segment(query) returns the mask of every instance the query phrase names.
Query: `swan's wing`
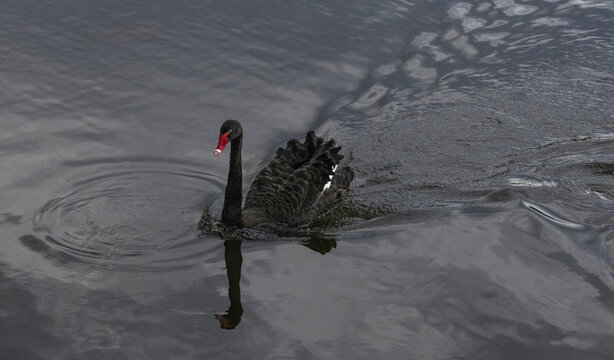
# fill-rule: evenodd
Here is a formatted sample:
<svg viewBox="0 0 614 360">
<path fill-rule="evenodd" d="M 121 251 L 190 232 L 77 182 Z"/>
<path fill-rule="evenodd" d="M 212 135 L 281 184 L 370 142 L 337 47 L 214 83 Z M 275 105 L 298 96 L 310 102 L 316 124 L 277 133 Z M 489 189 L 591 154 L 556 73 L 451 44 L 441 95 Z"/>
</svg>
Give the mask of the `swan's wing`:
<svg viewBox="0 0 614 360">
<path fill-rule="evenodd" d="M 246 197 L 246 207 L 250 204 L 258 204 L 263 200 L 277 193 L 281 184 L 298 168 L 310 160 L 313 154 L 310 152 L 310 148 L 306 144 L 309 140 L 313 140 L 314 134 L 310 131 L 304 144 L 295 139 L 290 140 L 285 148 L 279 148 L 275 158 L 257 174 L 251 185 Z"/>
<path fill-rule="evenodd" d="M 349 188 L 351 182 L 354 178 L 354 171 L 348 166 L 341 169 L 337 169 L 330 185 L 327 190 L 323 192 L 315 205 L 312 209 L 311 213 L 307 214 L 309 221 L 318 215 L 326 211 L 332 204 L 338 200 L 345 190 Z"/>
<path fill-rule="evenodd" d="M 327 183 L 331 181 L 333 170 L 343 157 L 339 153 L 340 147 L 335 147 L 334 139 L 324 143 L 323 139 L 309 132 L 303 144 L 295 140 L 290 141 L 285 149 L 279 149 L 276 158 L 255 177 L 246 199 L 245 208 L 255 208 L 265 213 L 268 218 L 292 224 L 311 211 L 324 191 Z"/>
</svg>

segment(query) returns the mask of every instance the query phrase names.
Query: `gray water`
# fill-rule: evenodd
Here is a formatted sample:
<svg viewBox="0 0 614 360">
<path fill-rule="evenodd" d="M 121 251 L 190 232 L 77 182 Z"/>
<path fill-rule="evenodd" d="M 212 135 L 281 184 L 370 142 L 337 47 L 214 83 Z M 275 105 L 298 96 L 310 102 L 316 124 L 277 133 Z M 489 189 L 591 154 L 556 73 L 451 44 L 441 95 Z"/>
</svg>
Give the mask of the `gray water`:
<svg viewBox="0 0 614 360">
<path fill-rule="evenodd" d="M 0 358 L 11 359 L 611 359 L 614 352 L 614 0 L 354 1 L 21 1 L 0 1 L 0 242 Z M 227 155 L 213 158 L 220 124 L 229 117 L 241 120 L 244 130 L 244 186 L 290 137 L 302 138 L 309 129 L 336 139 L 357 176 L 343 202 L 317 223 L 294 234 L 270 234 L 253 239 L 225 233 L 218 222 L 228 164 Z M 227 311 L 235 329 L 221 329 L 218 318 Z"/>
</svg>

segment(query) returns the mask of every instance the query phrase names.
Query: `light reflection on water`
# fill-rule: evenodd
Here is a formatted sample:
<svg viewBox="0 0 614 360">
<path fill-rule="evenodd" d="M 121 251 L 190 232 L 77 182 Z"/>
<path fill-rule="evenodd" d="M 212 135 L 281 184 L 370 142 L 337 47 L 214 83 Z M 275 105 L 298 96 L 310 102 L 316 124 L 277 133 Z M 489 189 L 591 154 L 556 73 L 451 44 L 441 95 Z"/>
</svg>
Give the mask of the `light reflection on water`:
<svg viewBox="0 0 614 360">
<path fill-rule="evenodd" d="M 268 2 L 178 3 L 3 2 L 0 7 L 0 47 L 1 196 L 0 226 L 5 239 L 0 256 L 0 332 L 5 335 L 0 351 L 11 358 L 275 358 L 554 358 L 603 358 L 612 353 L 612 313 L 614 309 L 613 138 L 611 93 L 613 89 L 613 1 L 498 1 L 424 2 L 402 1 L 280 4 Z M 335 137 L 358 175 L 351 192 L 331 218 L 291 234 L 225 233 L 217 221 L 228 164 L 210 156 L 221 121 L 227 118 L 241 119 L 246 132 L 244 174 L 250 180 L 280 145 L 310 128 Z M 212 231 L 197 228 L 204 208 Z"/>
</svg>

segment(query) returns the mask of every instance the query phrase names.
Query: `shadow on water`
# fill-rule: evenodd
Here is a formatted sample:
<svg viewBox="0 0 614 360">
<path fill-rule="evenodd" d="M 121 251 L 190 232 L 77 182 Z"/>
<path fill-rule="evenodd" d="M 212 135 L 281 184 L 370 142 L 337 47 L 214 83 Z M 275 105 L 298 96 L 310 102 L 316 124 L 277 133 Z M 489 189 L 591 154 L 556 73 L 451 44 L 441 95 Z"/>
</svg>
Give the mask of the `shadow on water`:
<svg viewBox="0 0 614 360">
<path fill-rule="evenodd" d="M 198 226 L 202 234 L 217 237 L 222 239 L 240 241 L 260 241 L 264 242 L 275 241 L 297 241 L 309 248 L 321 254 L 326 254 L 336 247 L 336 241 L 333 236 L 327 233 L 331 231 L 337 231 L 344 227 L 360 223 L 366 220 L 386 215 L 386 213 L 352 201 L 349 195 L 343 197 L 320 214 L 310 223 L 296 228 L 291 228 L 284 224 L 266 224 L 253 229 L 229 227 L 222 222 L 215 206 L 211 202 L 203 211 Z"/>
<path fill-rule="evenodd" d="M 241 250 L 241 246 L 242 242 L 239 240 L 226 240 L 224 243 L 224 256 L 228 281 L 228 295 L 230 302 L 230 306 L 226 313 L 222 315 L 215 315 L 216 319 L 220 322 L 220 327 L 226 329 L 233 329 L 240 323 L 243 312 L 243 308 L 241 302 L 240 288 L 241 270 L 243 260 Z"/>
<path fill-rule="evenodd" d="M 382 215 L 361 209 L 357 206 L 352 206 L 350 201 L 344 197 L 319 216 L 310 224 L 299 228 L 290 228 L 283 224 L 267 224 L 254 229 L 238 228 L 225 225 L 214 212 L 210 203 L 203 212 L 198 226 L 203 235 L 212 236 L 224 239 L 224 257 L 228 282 L 228 295 L 230 302 L 230 306 L 225 314 L 218 314 L 214 316 L 219 322 L 221 328 L 229 330 L 236 328 L 240 322 L 244 311 L 241 301 L 241 293 L 240 286 L 243 257 L 241 250 L 241 246 L 244 241 L 269 242 L 280 241 L 290 242 L 297 241 L 302 245 L 322 255 L 330 253 L 338 245 L 334 235 L 330 235 L 322 231 L 336 229 L 342 224 L 359 223 L 363 220 L 377 217 Z"/>
<path fill-rule="evenodd" d="M 291 229 L 283 225 L 269 225 L 255 229 L 240 229 L 227 226 L 218 219 L 212 217 L 209 208 L 204 211 L 199 223 L 199 227 L 203 235 L 212 235 L 224 239 L 224 257 L 228 282 L 228 295 L 230 302 L 230 306 L 225 314 L 218 314 L 214 316 L 219 322 L 221 328 L 230 330 L 235 328 L 240 323 L 243 311 L 240 286 L 243 258 L 241 247 L 243 241 L 298 241 L 304 246 L 322 255 L 329 253 L 338 245 L 334 236 L 325 234 L 311 229 Z"/>
</svg>

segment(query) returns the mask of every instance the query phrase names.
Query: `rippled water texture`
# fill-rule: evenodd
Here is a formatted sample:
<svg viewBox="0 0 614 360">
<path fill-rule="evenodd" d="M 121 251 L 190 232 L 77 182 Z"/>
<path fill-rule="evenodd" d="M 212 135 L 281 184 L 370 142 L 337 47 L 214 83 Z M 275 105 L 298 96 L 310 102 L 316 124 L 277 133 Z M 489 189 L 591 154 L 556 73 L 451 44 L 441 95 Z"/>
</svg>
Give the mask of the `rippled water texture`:
<svg viewBox="0 0 614 360">
<path fill-rule="evenodd" d="M 50 200 L 34 214 L 32 221 L 33 228 L 52 252 L 64 253 L 84 262 L 112 268 L 131 267 L 181 267 L 198 261 L 202 255 L 203 243 L 194 234 L 194 221 L 202 210 L 193 200 L 204 191 L 219 191 L 223 182 L 214 175 L 199 171 L 195 164 L 186 164 L 176 160 L 112 158 L 83 164 L 76 164 L 79 168 L 78 181 L 69 184 L 70 191 L 62 196 Z M 24 243 L 35 241 L 30 237 L 23 237 Z"/>
<path fill-rule="evenodd" d="M 614 2 L 585 0 L 383 1 L 306 2 L 18 1 L 0 2 L 0 211 L 0 354 L 2 359 L 452 359 L 610 359 L 614 348 Z M 290 137 L 302 137 L 309 129 L 336 139 L 357 176 L 350 192 L 331 212 L 309 227 L 283 232 L 278 229 L 232 231 L 219 223 L 229 157 L 212 157 L 220 124 L 227 117 L 241 120 L 244 130 L 244 187 Z"/>
</svg>

